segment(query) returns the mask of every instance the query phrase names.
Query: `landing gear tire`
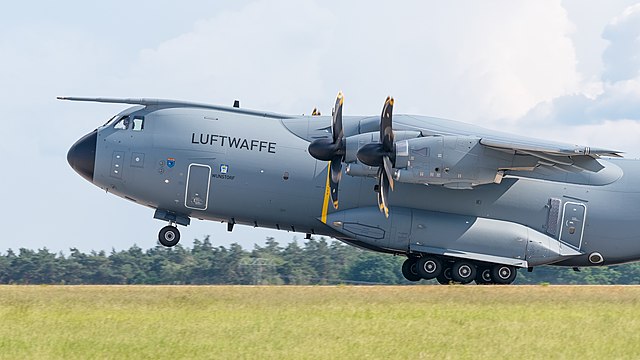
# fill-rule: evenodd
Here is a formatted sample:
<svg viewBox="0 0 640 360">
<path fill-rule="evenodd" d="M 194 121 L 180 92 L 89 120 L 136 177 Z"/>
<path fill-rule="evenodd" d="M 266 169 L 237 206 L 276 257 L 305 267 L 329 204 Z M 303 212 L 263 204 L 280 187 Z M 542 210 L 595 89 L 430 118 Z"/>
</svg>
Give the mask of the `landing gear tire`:
<svg viewBox="0 0 640 360">
<path fill-rule="evenodd" d="M 158 239 L 161 244 L 166 247 L 172 247 L 178 244 L 180 237 L 180 233 L 178 229 L 174 226 L 169 225 L 162 228 L 159 233 Z"/>
<path fill-rule="evenodd" d="M 452 276 L 452 270 L 450 266 L 446 266 L 448 267 L 444 267 L 444 268 L 441 272 L 436 278 L 437 282 L 442 285 L 448 285 L 453 281 Z"/>
<path fill-rule="evenodd" d="M 409 281 L 416 282 L 421 280 L 422 278 L 418 275 L 416 267 L 416 263 L 417 259 L 413 258 L 407 258 L 409 259 L 405 260 L 402 266 L 402 273 L 405 278 Z"/>
<path fill-rule="evenodd" d="M 493 284 L 494 282 L 491 276 L 491 268 L 487 267 L 479 267 L 477 271 L 477 274 L 475 280 L 476 284 L 481 285 Z"/>
<path fill-rule="evenodd" d="M 453 281 L 458 282 L 462 284 L 468 284 L 476 278 L 476 273 L 477 273 L 475 265 L 472 262 L 464 260 L 460 260 L 455 262 L 452 268 L 451 274 Z"/>
<path fill-rule="evenodd" d="M 500 284 L 504 285 L 511 284 L 515 279 L 517 275 L 517 269 L 513 266 L 498 264 L 491 267 L 491 277 L 496 284 Z"/>
<path fill-rule="evenodd" d="M 441 274 L 443 269 L 442 261 L 438 257 L 428 255 L 417 260 L 416 265 L 416 270 L 418 275 L 424 279 L 429 280 L 435 278 Z"/>
</svg>

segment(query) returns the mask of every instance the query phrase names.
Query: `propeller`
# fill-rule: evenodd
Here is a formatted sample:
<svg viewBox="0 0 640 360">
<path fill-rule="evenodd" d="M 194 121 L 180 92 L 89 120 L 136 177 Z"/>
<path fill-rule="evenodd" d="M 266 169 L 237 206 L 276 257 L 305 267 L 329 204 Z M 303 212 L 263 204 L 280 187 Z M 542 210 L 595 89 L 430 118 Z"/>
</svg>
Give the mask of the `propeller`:
<svg viewBox="0 0 640 360">
<path fill-rule="evenodd" d="M 380 211 L 384 213 L 387 218 L 389 214 L 388 201 L 389 188 L 393 191 L 394 185 L 392 174 L 395 158 L 394 136 L 392 126 L 392 117 L 394 98 L 387 97 L 382 111 L 380 125 L 380 142 L 367 144 L 358 150 L 357 155 L 358 159 L 363 163 L 369 166 L 375 166 L 379 167 L 378 176 L 379 183 L 377 187 L 378 197 L 378 204 Z"/>
<path fill-rule="evenodd" d="M 342 108 L 344 100 L 342 92 L 339 92 L 336 99 L 335 105 L 332 112 L 332 139 L 323 138 L 314 140 L 308 147 L 309 153 L 315 158 L 322 161 L 330 161 L 330 183 L 331 197 L 334 208 L 338 209 L 338 185 L 342 175 L 342 163 L 344 159 L 346 151 L 346 142 L 344 138 L 344 133 L 342 123 Z"/>
</svg>

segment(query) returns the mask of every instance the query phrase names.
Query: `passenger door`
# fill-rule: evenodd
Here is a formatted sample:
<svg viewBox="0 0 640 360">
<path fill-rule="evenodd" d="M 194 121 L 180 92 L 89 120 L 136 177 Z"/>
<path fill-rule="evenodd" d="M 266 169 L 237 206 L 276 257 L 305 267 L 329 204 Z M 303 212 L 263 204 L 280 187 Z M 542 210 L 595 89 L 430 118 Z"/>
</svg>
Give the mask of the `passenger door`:
<svg viewBox="0 0 640 360">
<path fill-rule="evenodd" d="M 586 218 L 586 211 L 587 209 L 586 204 L 572 201 L 568 201 L 564 203 L 560 232 L 560 241 L 578 250 L 581 248 L 582 239 L 584 231 L 584 226 Z"/>
<path fill-rule="evenodd" d="M 189 164 L 185 195 L 185 207 L 196 210 L 206 210 L 208 206 L 208 201 L 211 173 L 211 167 L 207 165 L 197 164 Z"/>
</svg>

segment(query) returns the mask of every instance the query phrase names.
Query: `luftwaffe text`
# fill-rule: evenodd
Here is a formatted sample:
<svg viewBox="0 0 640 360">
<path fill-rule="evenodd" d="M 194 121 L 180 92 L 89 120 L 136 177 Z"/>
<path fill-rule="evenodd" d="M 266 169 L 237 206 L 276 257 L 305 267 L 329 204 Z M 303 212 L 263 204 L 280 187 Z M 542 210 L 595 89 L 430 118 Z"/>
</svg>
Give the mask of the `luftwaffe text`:
<svg viewBox="0 0 640 360">
<path fill-rule="evenodd" d="M 192 144 L 197 144 L 226 147 L 246 150 L 272 153 L 276 153 L 276 143 L 262 140 L 239 138 L 225 135 L 213 134 L 207 134 L 199 133 L 201 134 L 192 133 L 192 138 L 191 140 Z"/>
</svg>

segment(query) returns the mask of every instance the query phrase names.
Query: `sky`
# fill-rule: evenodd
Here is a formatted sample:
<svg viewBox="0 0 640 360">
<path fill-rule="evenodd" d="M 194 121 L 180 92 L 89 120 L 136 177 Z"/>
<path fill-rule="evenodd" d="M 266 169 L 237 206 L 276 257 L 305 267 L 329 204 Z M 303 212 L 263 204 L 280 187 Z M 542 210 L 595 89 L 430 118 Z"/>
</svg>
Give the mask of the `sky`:
<svg viewBox="0 0 640 360">
<path fill-rule="evenodd" d="M 387 95 L 395 96 L 395 112 L 445 117 L 510 132 L 566 142 L 625 151 L 627 158 L 640 158 L 640 3 L 636 0 L 585 1 L 581 0 L 481 1 L 401 1 L 393 3 L 370 1 L 297 0 L 285 1 L 124 1 L 94 2 L 61 0 L 8 2 L 0 13 L 0 82 L 2 178 L 0 189 L 6 233 L 0 240 L 0 249 L 47 248 L 54 251 L 126 249 L 135 244 L 143 248 L 153 247 L 163 222 L 152 219 L 153 211 L 106 193 L 78 176 L 66 163 L 66 151 L 75 141 L 126 107 L 112 104 L 58 102 L 55 96 L 85 96 L 165 98 L 229 105 L 237 98 L 245 108 L 292 114 L 309 114 L 315 106 L 328 114 L 339 89 L 345 93 L 344 115 L 378 115 Z M 283 244 L 305 235 L 239 226 L 228 234 L 225 224 L 195 220 L 182 230 L 182 243 L 189 247 L 193 239 L 210 235 L 213 244 L 226 246 L 236 241 L 247 249 L 271 235 Z"/>
</svg>

